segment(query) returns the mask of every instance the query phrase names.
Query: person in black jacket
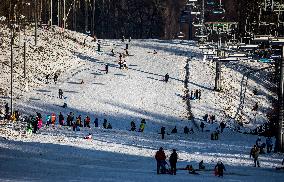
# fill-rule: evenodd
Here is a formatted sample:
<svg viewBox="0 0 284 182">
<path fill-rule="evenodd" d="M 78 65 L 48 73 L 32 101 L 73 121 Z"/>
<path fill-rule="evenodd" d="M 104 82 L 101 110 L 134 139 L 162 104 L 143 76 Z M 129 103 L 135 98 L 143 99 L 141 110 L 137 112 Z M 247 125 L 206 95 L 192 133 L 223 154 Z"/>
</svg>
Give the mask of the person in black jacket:
<svg viewBox="0 0 284 182">
<path fill-rule="evenodd" d="M 215 167 L 216 175 L 218 175 L 218 177 L 223 177 L 223 171 L 225 170 L 226 171 L 224 164 L 220 161 L 218 161 L 217 165 Z"/>
<path fill-rule="evenodd" d="M 164 139 L 165 131 L 165 127 L 161 127 L 161 131 L 162 139 Z"/>
<path fill-rule="evenodd" d="M 176 149 L 173 149 L 173 151 L 171 155 L 170 156 L 169 160 L 171 168 L 171 174 L 176 175 L 176 165 L 178 157 L 177 152 L 176 154 Z"/>
</svg>

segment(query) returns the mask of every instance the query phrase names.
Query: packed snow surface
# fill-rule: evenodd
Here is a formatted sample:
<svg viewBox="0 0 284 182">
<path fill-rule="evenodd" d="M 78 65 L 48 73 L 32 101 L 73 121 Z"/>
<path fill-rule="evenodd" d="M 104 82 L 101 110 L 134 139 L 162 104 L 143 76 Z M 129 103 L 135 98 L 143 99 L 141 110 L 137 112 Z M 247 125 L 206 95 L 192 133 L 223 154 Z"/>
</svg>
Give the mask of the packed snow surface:
<svg viewBox="0 0 284 182">
<path fill-rule="evenodd" d="M 97 43 L 85 35 L 69 31 L 62 33 L 55 27 L 53 30 L 39 30 L 39 46 L 33 47 L 33 36 L 28 36 L 27 40 L 32 51 L 29 55 L 27 78 L 22 78 L 22 58 L 17 59 L 15 78 L 15 91 L 14 108 L 25 114 L 34 114 L 39 111 L 43 116 L 44 122 L 47 114 L 62 112 L 66 120 L 68 112 L 73 112 L 75 116 L 82 115 L 83 120 L 87 115 L 91 117 L 91 128 L 84 128 L 75 132 L 67 126 L 44 127 L 39 130 L 37 134 L 27 135 L 24 128 L 24 123 L 0 121 L 0 181 L 121 181 L 125 182 L 138 181 L 220 181 L 214 174 L 213 169 L 218 160 L 222 161 L 226 168 L 223 180 L 230 181 L 282 181 L 284 175 L 283 171 L 276 171 L 275 167 L 280 167 L 283 155 L 274 153 L 260 155 L 261 168 L 255 168 L 249 154 L 251 148 L 255 143 L 257 136 L 246 135 L 233 131 L 235 123 L 241 121 L 248 124 L 244 128 L 252 128 L 267 121 L 265 114 L 271 107 L 271 101 L 275 96 L 268 90 L 269 86 L 264 76 L 259 76 L 259 70 L 270 66 L 263 63 L 245 61 L 233 64 L 227 63 L 222 66 L 223 72 L 222 79 L 224 87 L 221 92 L 214 92 L 214 62 L 202 61 L 201 52 L 193 42 L 180 41 L 146 40 L 133 40 L 129 43 L 116 40 L 100 40 L 101 52 L 97 51 Z M 156 162 L 154 158 L 155 153 L 159 147 L 163 147 L 168 158 L 172 149 L 176 149 L 179 156 L 177 167 L 182 168 L 191 163 L 194 168 L 198 168 L 198 163 L 203 160 L 208 171 L 199 171 L 199 175 L 193 175 L 184 170 L 178 170 L 176 176 L 168 175 L 156 175 Z M 9 64 L 4 61 L 0 80 L 3 84 L 1 100 L 2 104 L 9 101 Z M 220 140 L 210 140 L 211 131 L 215 129 L 220 121 L 228 121 L 228 127 L 220 136 Z M 186 103 L 184 94 L 186 89 L 192 90 L 201 89 L 201 100 L 190 100 L 190 108 Z M 206 132 L 201 132 L 198 127 L 205 113 L 216 115 L 216 123 L 210 124 L 206 123 Z M 125 53 L 125 43 L 129 44 L 129 55 L 121 59 L 126 60 L 128 69 L 120 69 L 118 63 L 119 53 Z M 146 120 L 146 126 L 144 132 L 130 131 L 130 122 L 134 120 L 138 129 L 142 117 Z M 58 99 L 58 89 L 62 89 L 68 108 L 63 108 L 64 99 Z M 165 126 L 168 134 L 163 141 L 159 134 L 161 126 Z M 112 124 L 113 129 L 105 129 L 101 126 L 104 118 Z M 194 134 L 185 135 L 182 130 L 186 126 L 194 129 Z M 9 45 L 2 45 L 2 49 L 7 53 L 2 55 L 3 60 L 8 60 L 8 49 Z M 254 113 L 250 110 L 256 101 L 260 103 L 259 110 Z M 196 124 L 189 120 L 188 109 L 191 108 Z M 95 117 L 99 117 L 99 127 L 95 128 L 93 122 Z M 55 73 L 59 74 L 58 83 L 54 83 L 52 78 Z M 164 76 L 167 72 L 170 76 L 169 83 L 164 83 Z M 259 89 L 261 94 L 256 96 L 251 93 L 254 88 Z M 188 61 L 190 75 L 186 75 L 185 67 Z M 250 74 L 244 84 L 243 78 L 245 74 L 252 70 Z M 93 139 L 83 139 L 89 132 L 93 135 Z M 178 134 L 170 134 L 175 125 L 178 130 Z M 189 80 L 188 88 L 184 88 L 186 76 Z M 45 82 L 47 73 L 51 75 L 48 83 Z M 109 71 L 106 75 L 105 64 L 109 64 Z M 241 103 L 238 96 L 245 96 Z M 3 37 L 2 42 L 7 42 L 8 38 Z M 110 55 L 113 48 L 116 56 Z M 269 74 L 264 71 L 261 75 Z M 245 86 L 246 93 L 242 93 Z"/>
</svg>

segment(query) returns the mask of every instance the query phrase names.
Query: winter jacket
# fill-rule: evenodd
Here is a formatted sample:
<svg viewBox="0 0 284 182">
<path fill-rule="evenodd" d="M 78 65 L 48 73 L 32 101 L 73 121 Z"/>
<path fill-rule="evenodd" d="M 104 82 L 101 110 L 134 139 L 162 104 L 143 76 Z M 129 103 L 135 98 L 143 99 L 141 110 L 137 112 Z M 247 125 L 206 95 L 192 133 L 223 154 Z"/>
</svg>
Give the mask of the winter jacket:
<svg viewBox="0 0 284 182">
<path fill-rule="evenodd" d="M 171 164 L 176 163 L 177 163 L 178 156 L 176 152 L 173 152 L 170 156 L 169 161 Z"/>
<path fill-rule="evenodd" d="M 258 147 L 255 147 L 251 149 L 250 156 L 254 157 L 252 158 L 257 158 L 259 156 L 260 150 Z"/>
<path fill-rule="evenodd" d="M 223 172 L 221 171 L 226 170 L 225 167 L 222 162 L 220 163 L 218 163 L 215 167 L 215 169 L 219 170 L 217 171 L 219 172 Z"/>
<path fill-rule="evenodd" d="M 159 151 L 156 152 L 155 159 L 159 161 L 167 159 L 166 158 L 164 151 L 159 150 Z"/>
</svg>

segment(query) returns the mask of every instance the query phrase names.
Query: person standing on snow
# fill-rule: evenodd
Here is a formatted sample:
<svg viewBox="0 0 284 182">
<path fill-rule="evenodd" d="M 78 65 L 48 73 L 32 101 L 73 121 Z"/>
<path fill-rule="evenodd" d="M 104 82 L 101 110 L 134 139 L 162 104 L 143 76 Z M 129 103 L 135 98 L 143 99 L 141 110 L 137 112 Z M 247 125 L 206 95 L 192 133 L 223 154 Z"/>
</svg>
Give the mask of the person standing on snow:
<svg viewBox="0 0 284 182">
<path fill-rule="evenodd" d="M 260 149 L 256 146 L 258 145 L 254 145 L 254 146 L 251 150 L 250 154 L 250 158 L 253 157 L 254 161 L 254 167 L 256 167 L 256 164 L 259 168 L 260 166 L 260 164 L 258 159 L 260 151 Z"/>
<path fill-rule="evenodd" d="M 165 131 L 165 127 L 163 125 L 161 128 L 161 133 L 162 139 L 164 139 Z"/>
<path fill-rule="evenodd" d="M 169 79 L 169 74 L 167 72 L 166 75 L 164 77 L 165 82 L 167 83 Z"/>
<path fill-rule="evenodd" d="M 166 159 L 166 156 L 164 152 L 162 147 L 160 147 L 159 151 L 156 152 L 155 157 L 157 164 L 157 174 L 160 174 L 160 170 L 162 167 L 162 173 L 166 173 L 165 172 L 163 168 L 164 163 Z"/>
<path fill-rule="evenodd" d="M 105 69 L 107 75 L 108 73 L 108 68 L 109 68 L 108 64 L 105 64 Z"/>
<path fill-rule="evenodd" d="M 217 165 L 215 167 L 215 175 L 217 176 L 218 174 L 218 177 L 223 177 L 223 171 L 225 170 L 226 171 L 224 164 L 220 161 L 218 161 Z"/>
<path fill-rule="evenodd" d="M 63 95 L 63 93 L 62 89 L 59 89 L 58 94 L 59 92 L 59 99 L 62 99 Z"/>
<path fill-rule="evenodd" d="M 272 151 L 273 143 L 271 137 L 267 137 L 266 140 L 267 153 L 270 153 Z"/>
<path fill-rule="evenodd" d="M 178 157 L 177 152 L 176 154 L 176 149 L 173 149 L 173 151 L 171 155 L 170 156 L 169 160 L 171 168 L 171 174 L 176 175 L 176 165 Z"/>
<path fill-rule="evenodd" d="M 55 85 L 58 79 L 58 76 L 55 72 L 54 79 L 54 80 Z"/>
<path fill-rule="evenodd" d="M 59 124 L 62 126 L 64 123 L 64 117 L 60 111 L 59 116 Z"/>
<path fill-rule="evenodd" d="M 203 133 L 203 131 L 205 126 L 204 122 L 201 122 L 200 127 Z"/>
</svg>

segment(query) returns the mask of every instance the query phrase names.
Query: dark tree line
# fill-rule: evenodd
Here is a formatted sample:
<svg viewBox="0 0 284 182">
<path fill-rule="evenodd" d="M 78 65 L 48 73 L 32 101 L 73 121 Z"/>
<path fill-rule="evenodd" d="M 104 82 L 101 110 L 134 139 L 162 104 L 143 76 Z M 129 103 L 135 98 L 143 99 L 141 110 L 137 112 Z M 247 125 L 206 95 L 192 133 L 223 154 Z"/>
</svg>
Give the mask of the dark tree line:
<svg viewBox="0 0 284 182">
<path fill-rule="evenodd" d="M 178 19 L 181 8 L 184 4 L 184 0 L 65 0 L 65 6 L 66 28 L 86 33 L 94 31 L 95 35 L 100 38 L 121 38 L 122 35 L 126 36 L 130 36 L 134 38 L 175 38 L 178 28 Z M 20 21 L 20 15 L 24 15 L 27 22 L 33 22 L 35 18 L 35 6 L 37 6 L 37 12 L 39 24 L 50 24 L 51 10 L 51 0 L 38 0 L 35 4 L 35 0 L 1 0 L 0 12 L 0 16 L 5 16 L 8 21 Z M 53 25 L 58 25 L 63 27 L 64 23 L 63 19 L 64 15 L 64 8 L 63 4 L 64 0 L 52 0 L 52 15 Z M 59 20 L 58 17 L 58 11 L 59 13 Z"/>
</svg>

